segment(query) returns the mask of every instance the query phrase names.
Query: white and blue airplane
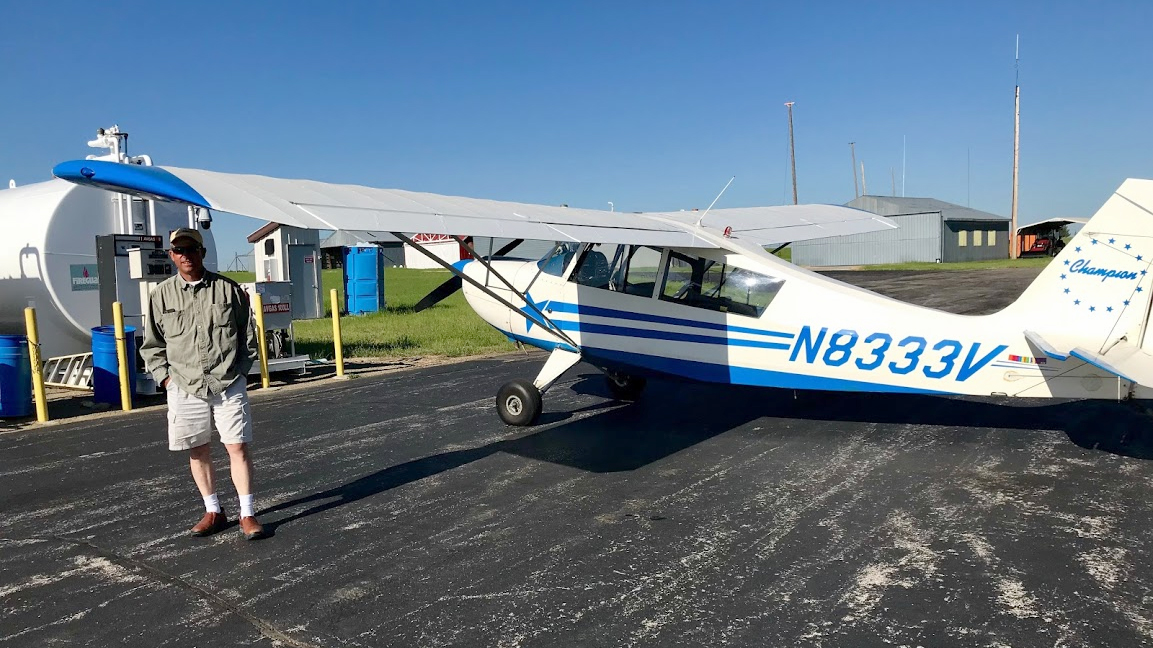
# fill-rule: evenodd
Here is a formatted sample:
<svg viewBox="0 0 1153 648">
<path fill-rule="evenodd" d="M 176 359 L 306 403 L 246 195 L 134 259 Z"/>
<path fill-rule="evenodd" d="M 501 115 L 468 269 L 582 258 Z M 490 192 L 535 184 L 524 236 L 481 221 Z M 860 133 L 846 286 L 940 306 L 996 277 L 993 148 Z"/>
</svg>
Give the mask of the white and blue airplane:
<svg viewBox="0 0 1153 648">
<path fill-rule="evenodd" d="M 541 260 L 478 257 L 447 267 L 459 278 L 469 305 L 487 322 L 515 341 L 551 351 L 535 381 L 515 380 L 498 389 L 497 412 L 510 425 L 532 425 L 542 412 L 542 394 L 580 360 L 602 369 L 614 394 L 621 399 L 636 399 L 649 376 L 667 376 L 719 383 L 817 390 L 1111 399 L 1149 398 L 1153 393 L 1153 336 L 1148 334 L 1153 280 L 1153 181 L 1128 179 L 1014 303 L 997 313 L 980 316 L 959 315 L 908 304 L 816 274 L 773 256 L 765 246 L 895 227 L 888 219 L 845 207 L 813 205 L 634 214 L 534 205 L 187 169 L 80 160 L 58 164 L 53 175 L 80 184 L 307 228 L 389 231 L 423 251 L 405 232 L 561 241 Z M 425 307 L 454 289 L 452 282 L 421 303 Z"/>
</svg>

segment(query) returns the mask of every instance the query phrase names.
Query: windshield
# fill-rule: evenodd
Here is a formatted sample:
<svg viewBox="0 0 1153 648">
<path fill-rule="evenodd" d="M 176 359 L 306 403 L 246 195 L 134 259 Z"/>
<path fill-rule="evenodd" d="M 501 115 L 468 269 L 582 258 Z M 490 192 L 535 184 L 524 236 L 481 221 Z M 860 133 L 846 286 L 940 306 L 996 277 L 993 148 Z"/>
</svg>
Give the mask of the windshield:
<svg viewBox="0 0 1153 648">
<path fill-rule="evenodd" d="M 559 277 L 563 275 L 565 269 L 579 249 L 579 244 L 570 242 L 558 242 L 548 253 L 537 262 L 538 267 L 542 272 Z"/>
</svg>

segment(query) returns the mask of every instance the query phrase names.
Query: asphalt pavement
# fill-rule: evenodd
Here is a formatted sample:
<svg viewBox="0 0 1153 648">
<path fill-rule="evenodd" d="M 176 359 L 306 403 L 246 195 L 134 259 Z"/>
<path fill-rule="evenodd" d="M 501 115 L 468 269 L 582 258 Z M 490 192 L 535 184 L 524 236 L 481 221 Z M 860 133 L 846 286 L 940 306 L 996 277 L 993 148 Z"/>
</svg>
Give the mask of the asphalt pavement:
<svg viewBox="0 0 1153 648">
<path fill-rule="evenodd" d="M 582 364 L 548 392 L 539 426 L 506 428 L 494 414 L 494 392 L 505 380 L 534 377 L 544 355 L 516 355 L 254 392 L 258 508 L 271 538 L 245 543 L 234 526 L 211 538 L 191 538 L 186 531 L 203 513 L 183 455 L 166 451 L 163 407 L 0 434 L 0 646 L 994 646 L 1153 646 L 1153 570 L 1150 566 L 1153 470 L 1150 416 L 1142 407 L 1116 403 L 800 392 L 653 381 L 638 404 L 614 403 L 596 370 Z M 852 273 L 860 285 L 922 303 L 945 299 L 957 312 L 976 312 L 1009 302 L 1032 276 L 1016 270 L 1003 283 L 952 273 Z M 220 493 L 230 518 L 237 512 L 221 447 L 217 447 Z"/>
</svg>

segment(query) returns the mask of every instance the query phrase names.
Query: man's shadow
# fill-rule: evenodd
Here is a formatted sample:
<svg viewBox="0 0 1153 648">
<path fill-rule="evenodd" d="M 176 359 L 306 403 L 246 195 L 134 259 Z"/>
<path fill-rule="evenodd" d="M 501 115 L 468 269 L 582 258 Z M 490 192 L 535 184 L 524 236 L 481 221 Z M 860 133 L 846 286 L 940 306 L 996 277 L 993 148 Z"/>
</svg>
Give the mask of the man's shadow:
<svg viewBox="0 0 1153 648">
<path fill-rule="evenodd" d="M 541 418 L 544 429 L 477 447 L 446 452 L 394 465 L 332 488 L 266 508 L 259 513 L 265 515 L 313 504 L 282 519 L 265 522 L 266 532 L 273 533 L 277 527 L 478 461 L 500 452 L 568 466 L 595 473 L 635 470 L 762 417 L 790 418 L 823 422 L 856 422 L 889 425 L 919 425 L 1033 430 L 1062 429 L 1077 446 L 1143 459 L 1153 459 L 1153 444 L 1147 431 L 1153 420 L 1144 408 L 1106 401 L 1020 401 L 937 397 L 920 395 L 805 391 L 652 381 L 639 403 L 621 406 L 608 400 L 573 412 L 546 412 Z M 570 389 L 577 393 L 608 398 L 609 394 L 599 374 L 582 376 Z M 605 411 L 564 423 L 576 414 L 593 409 Z"/>
</svg>

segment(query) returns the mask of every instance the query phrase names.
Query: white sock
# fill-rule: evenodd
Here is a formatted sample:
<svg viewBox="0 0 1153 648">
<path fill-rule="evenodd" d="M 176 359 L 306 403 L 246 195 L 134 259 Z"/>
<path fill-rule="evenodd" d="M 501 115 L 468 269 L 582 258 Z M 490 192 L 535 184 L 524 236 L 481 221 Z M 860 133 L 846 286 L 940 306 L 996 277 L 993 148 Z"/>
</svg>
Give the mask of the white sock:
<svg viewBox="0 0 1153 648">
<path fill-rule="evenodd" d="M 207 512 L 214 513 L 219 513 L 221 510 L 217 494 L 214 493 L 206 497 L 203 497 L 204 504 Z"/>
<path fill-rule="evenodd" d="M 239 516 L 244 517 L 254 516 L 254 495 L 250 494 L 245 495 L 239 495 L 240 508 L 241 512 Z"/>
</svg>

